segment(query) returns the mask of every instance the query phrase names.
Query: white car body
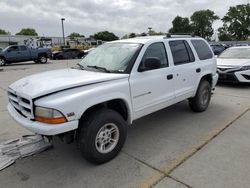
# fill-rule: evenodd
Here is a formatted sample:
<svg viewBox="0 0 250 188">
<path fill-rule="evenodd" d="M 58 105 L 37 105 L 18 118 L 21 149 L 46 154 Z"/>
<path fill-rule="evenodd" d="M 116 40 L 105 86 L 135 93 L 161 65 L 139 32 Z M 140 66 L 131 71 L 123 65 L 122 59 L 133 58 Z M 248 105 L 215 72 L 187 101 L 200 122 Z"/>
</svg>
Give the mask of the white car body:
<svg viewBox="0 0 250 188">
<path fill-rule="evenodd" d="M 195 96 L 198 87 L 201 80 L 207 76 L 210 76 L 211 82 L 211 87 L 214 88 L 217 82 L 218 78 L 216 71 L 216 61 L 215 57 L 205 60 L 200 60 L 190 40 L 201 40 L 206 41 L 200 38 L 167 38 L 160 36 L 158 37 L 147 37 L 116 41 L 110 43 L 137 43 L 144 44 L 135 61 L 130 74 L 94 72 L 84 70 L 70 69 L 57 70 L 37 74 L 23 78 L 10 85 L 8 91 L 9 99 L 8 110 L 10 114 L 19 124 L 33 132 L 43 135 L 56 135 L 77 129 L 79 124 L 80 119 L 87 109 L 101 103 L 118 99 L 123 101 L 126 107 L 127 113 L 127 124 L 131 124 L 134 120 L 161 109 L 181 101 Z M 164 43 L 166 50 L 169 66 L 167 67 L 144 72 L 138 72 L 138 68 L 144 53 L 148 46 L 156 42 Z M 176 66 L 174 65 L 171 51 L 169 46 L 169 42 L 175 40 L 186 40 L 191 47 L 195 60 L 194 62 Z M 40 106 L 55 109 L 61 112 L 67 120 L 67 122 L 54 125 L 39 122 L 34 120 L 34 106 Z M 167 80 L 166 75 L 172 75 L 173 79 Z M 201 71 L 196 72 L 197 68 Z"/>
<path fill-rule="evenodd" d="M 222 81 L 231 82 L 235 82 L 250 83 L 250 57 L 249 59 L 235 58 L 230 59 L 226 58 L 222 58 L 218 57 L 217 60 L 217 70 L 219 74 L 219 80 Z M 239 47 L 232 47 L 229 49 L 249 49 L 249 53 L 250 51 L 250 46 L 241 46 Z M 249 69 L 245 69 L 244 67 L 249 67 Z"/>
</svg>

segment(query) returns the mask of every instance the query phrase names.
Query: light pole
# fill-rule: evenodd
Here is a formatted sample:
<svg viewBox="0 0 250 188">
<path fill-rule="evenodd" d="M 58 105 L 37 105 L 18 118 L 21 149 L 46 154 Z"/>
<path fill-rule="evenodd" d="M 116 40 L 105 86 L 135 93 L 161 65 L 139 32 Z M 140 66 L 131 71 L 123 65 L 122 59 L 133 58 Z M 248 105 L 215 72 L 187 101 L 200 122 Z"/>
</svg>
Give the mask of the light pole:
<svg viewBox="0 0 250 188">
<path fill-rule="evenodd" d="M 63 46 L 65 46 L 65 41 L 64 30 L 64 26 L 63 21 L 65 21 L 65 18 L 61 18 L 62 25 L 62 29 L 63 39 Z"/>
</svg>

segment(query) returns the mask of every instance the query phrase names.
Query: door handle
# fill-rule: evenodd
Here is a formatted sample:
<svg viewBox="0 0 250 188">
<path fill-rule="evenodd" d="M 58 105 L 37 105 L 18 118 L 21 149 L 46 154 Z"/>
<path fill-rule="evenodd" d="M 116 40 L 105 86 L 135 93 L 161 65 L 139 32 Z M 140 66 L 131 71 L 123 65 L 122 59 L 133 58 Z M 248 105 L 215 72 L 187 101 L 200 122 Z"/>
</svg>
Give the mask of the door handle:
<svg viewBox="0 0 250 188">
<path fill-rule="evenodd" d="M 173 74 L 170 74 L 166 76 L 167 80 L 169 80 L 173 79 Z"/>
<path fill-rule="evenodd" d="M 197 68 L 196 71 L 197 73 L 201 72 L 201 68 Z"/>
</svg>

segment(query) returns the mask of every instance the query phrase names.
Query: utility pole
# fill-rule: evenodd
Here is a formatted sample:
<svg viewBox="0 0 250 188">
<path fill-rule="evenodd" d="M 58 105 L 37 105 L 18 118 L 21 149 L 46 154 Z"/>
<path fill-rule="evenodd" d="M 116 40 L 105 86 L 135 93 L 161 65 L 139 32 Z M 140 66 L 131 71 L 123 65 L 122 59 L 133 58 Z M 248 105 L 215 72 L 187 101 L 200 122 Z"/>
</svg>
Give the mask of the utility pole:
<svg viewBox="0 0 250 188">
<path fill-rule="evenodd" d="M 64 30 L 64 26 L 63 21 L 65 21 L 65 18 L 61 18 L 62 25 L 62 29 L 63 39 L 63 46 L 65 46 L 65 41 Z"/>
</svg>

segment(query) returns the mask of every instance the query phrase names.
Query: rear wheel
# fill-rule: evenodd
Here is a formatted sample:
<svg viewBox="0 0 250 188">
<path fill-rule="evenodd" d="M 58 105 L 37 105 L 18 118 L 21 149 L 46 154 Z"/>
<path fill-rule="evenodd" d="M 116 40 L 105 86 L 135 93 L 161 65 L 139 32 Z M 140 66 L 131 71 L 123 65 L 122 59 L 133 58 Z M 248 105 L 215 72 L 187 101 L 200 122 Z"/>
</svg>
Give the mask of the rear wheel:
<svg viewBox="0 0 250 188">
<path fill-rule="evenodd" d="M 0 57 L 0 66 L 2 66 L 6 65 L 6 61 L 4 57 Z"/>
<path fill-rule="evenodd" d="M 45 55 L 40 55 L 38 61 L 38 62 L 43 64 L 47 63 L 47 56 Z"/>
<path fill-rule="evenodd" d="M 83 157 L 90 162 L 97 164 L 105 163 L 111 160 L 119 153 L 123 146 L 126 139 L 127 127 L 126 123 L 120 114 L 115 111 L 108 109 L 103 108 L 98 110 L 94 112 L 83 121 L 80 126 L 79 131 L 79 146 Z"/>
<path fill-rule="evenodd" d="M 210 102 L 211 96 L 211 86 L 209 82 L 205 80 L 202 80 L 200 83 L 195 96 L 194 98 L 190 98 L 189 101 L 189 105 L 191 109 L 195 112 L 202 112 L 206 110 Z"/>
</svg>

